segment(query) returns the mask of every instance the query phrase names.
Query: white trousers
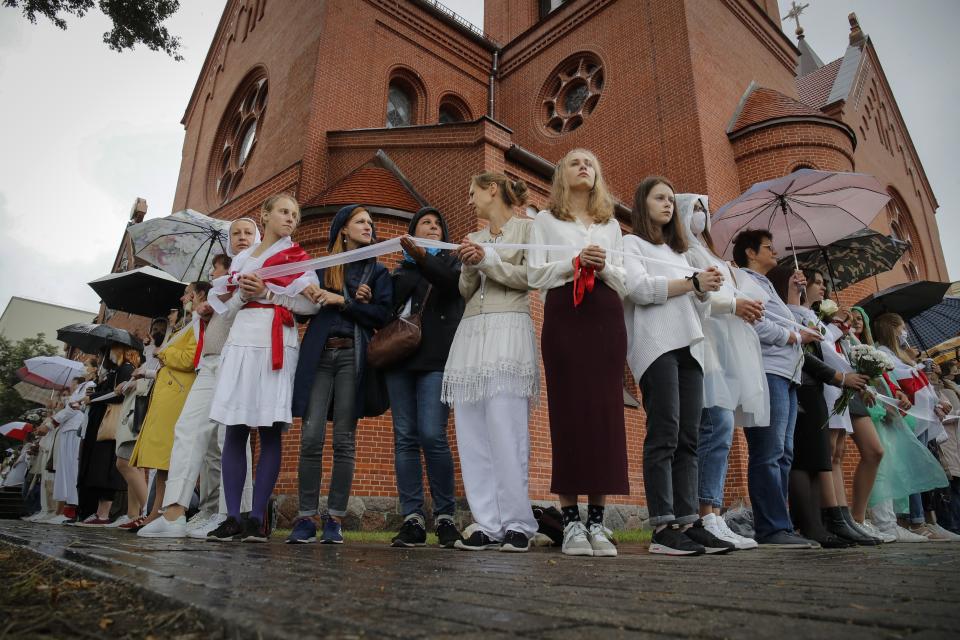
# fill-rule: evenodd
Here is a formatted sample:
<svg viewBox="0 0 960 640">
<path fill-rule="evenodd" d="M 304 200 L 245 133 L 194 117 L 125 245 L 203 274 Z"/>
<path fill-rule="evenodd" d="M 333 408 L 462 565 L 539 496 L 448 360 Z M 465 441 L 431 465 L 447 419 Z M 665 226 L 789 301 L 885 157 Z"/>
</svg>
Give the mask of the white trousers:
<svg viewBox="0 0 960 640">
<path fill-rule="evenodd" d="M 80 424 L 85 418 L 85 414 L 79 413 L 76 417 L 61 426 L 56 446 L 58 453 L 55 463 L 56 472 L 54 482 L 54 499 L 75 507 L 78 503 L 78 492 L 77 485 L 80 447 L 81 443 L 80 432 Z M 73 424 L 75 420 L 77 424 Z"/>
<path fill-rule="evenodd" d="M 200 479 L 200 511 L 208 516 L 227 511 L 221 485 L 221 455 L 224 437 L 224 427 L 210 420 L 210 412 L 220 359 L 219 355 L 208 355 L 201 358 L 198 373 L 175 426 L 174 437 L 163 507 L 178 504 L 186 508 L 190 505 L 196 483 Z M 241 500 L 241 511 L 249 511 L 252 503 L 252 486 L 251 457 L 248 444 L 247 461 L 248 467 L 246 480 Z"/>
<path fill-rule="evenodd" d="M 480 530 L 495 540 L 502 540 L 508 530 L 517 531 L 531 537 L 537 532 L 538 526 L 533 514 L 528 494 L 528 473 L 529 441 L 528 424 L 529 398 L 501 395 L 474 403 L 459 403 L 454 405 L 456 434 L 462 474 L 466 495 L 473 518 Z"/>
<path fill-rule="evenodd" d="M 41 473 L 40 483 L 41 482 L 40 496 L 41 500 L 41 511 L 52 515 L 56 512 L 57 508 L 56 502 L 54 498 L 54 487 L 55 473 L 48 472 L 45 468 Z"/>
<path fill-rule="evenodd" d="M 882 531 L 894 531 L 897 524 L 897 519 L 892 500 L 888 500 L 877 504 L 870 509 L 872 517 L 872 521 L 875 526 Z"/>
</svg>

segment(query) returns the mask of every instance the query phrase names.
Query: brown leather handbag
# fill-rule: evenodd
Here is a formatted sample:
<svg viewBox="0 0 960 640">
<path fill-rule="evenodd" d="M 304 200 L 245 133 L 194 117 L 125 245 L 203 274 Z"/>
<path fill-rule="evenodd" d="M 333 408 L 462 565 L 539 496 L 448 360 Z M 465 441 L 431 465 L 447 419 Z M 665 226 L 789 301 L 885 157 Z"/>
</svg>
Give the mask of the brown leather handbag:
<svg viewBox="0 0 960 640">
<path fill-rule="evenodd" d="M 367 348 L 367 363 L 374 368 L 388 368 L 400 362 L 418 350 L 422 336 L 422 313 L 433 289 L 430 284 L 418 313 L 412 313 L 405 318 L 399 316 L 387 324 L 372 337 Z"/>
</svg>

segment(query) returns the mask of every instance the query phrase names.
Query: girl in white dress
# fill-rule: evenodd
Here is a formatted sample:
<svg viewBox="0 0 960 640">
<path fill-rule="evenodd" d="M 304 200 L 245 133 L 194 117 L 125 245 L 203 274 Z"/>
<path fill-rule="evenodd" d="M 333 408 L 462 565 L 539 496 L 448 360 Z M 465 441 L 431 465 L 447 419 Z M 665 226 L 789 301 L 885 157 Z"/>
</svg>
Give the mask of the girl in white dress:
<svg viewBox="0 0 960 640">
<path fill-rule="evenodd" d="M 263 241 L 238 254 L 232 264 L 233 273 L 216 281 L 208 299 L 215 312 L 235 317 L 222 353 L 211 410 L 211 420 L 227 426 L 222 456 L 222 489 L 225 493 L 228 519 L 208 535 L 208 539 L 266 542 L 269 536 L 264 522 L 267 503 L 276 483 L 281 461 L 281 434 L 292 422 L 291 401 L 298 354 L 298 334 L 292 313 L 315 314 L 318 307 L 301 295 L 302 290 L 318 281 L 313 271 L 263 280 L 253 273 L 256 269 L 306 260 L 310 258 L 290 237 L 300 220 L 300 208 L 295 199 L 285 194 L 268 197 L 261 210 L 261 221 L 264 226 Z M 242 527 L 239 518 L 241 496 L 247 468 L 247 446 L 250 429 L 258 429 L 260 451 L 251 514 Z"/>
</svg>

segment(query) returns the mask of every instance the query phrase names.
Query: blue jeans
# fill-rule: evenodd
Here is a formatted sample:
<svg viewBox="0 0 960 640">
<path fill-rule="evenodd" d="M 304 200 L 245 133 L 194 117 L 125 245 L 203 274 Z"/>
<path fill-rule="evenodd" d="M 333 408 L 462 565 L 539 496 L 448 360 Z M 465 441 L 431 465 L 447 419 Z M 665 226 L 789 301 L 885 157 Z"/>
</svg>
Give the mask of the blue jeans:
<svg viewBox="0 0 960 640">
<path fill-rule="evenodd" d="M 786 378 L 766 373 L 770 396 L 770 426 L 744 429 L 748 447 L 748 488 L 754 515 L 755 537 L 759 540 L 781 531 L 794 531 L 787 507 L 788 478 L 793 458 L 793 438 L 797 412 L 797 398 L 796 385 Z"/>
<path fill-rule="evenodd" d="M 453 515 L 455 507 L 453 458 L 447 438 L 448 407 L 441 402 L 443 371 L 423 372 L 394 371 L 386 373 L 386 384 L 390 399 L 394 428 L 396 477 L 402 515 L 418 514 L 423 516 L 424 491 L 421 448 L 426 465 L 435 515 Z"/>
<path fill-rule="evenodd" d="M 699 476 L 698 492 L 700 504 L 718 508 L 722 507 L 725 481 L 728 465 L 728 456 L 732 443 L 734 427 L 734 411 L 718 406 L 704 408 L 701 414 L 697 452 Z"/>
</svg>

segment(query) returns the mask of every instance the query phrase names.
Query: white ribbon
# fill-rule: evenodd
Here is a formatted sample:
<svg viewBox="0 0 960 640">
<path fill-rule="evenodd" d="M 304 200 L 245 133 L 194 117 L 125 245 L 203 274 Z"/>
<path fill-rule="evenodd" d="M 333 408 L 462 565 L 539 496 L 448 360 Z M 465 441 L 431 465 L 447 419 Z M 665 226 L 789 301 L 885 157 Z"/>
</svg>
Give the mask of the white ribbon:
<svg viewBox="0 0 960 640">
<path fill-rule="evenodd" d="M 299 262 L 258 268 L 251 272 L 263 279 L 286 276 L 357 262 L 382 256 L 402 250 L 400 236 L 388 240 L 352 250 Z M 569 245 L 554 245 L 515 243 L 497 243 L 483 246 L 498 250 L 521 251 L 537 250 L 548 251 L 566 251 L 574 255 L 582 250 Z M 689 266 L 607 248 L 606 252 L 628 258 L 638 259 L 651 264 L 659 264 L 699 274 L 705 270 Z M 419 247 L 454 251 L 460 248 L 460 244 L 413 237 L 412 241 Z M 819 337 L 820 333 L 793 320 L 764 310 L 764 315 L 771 318 L 780 324 L 784 324 Z M 230 285 L 236 285 L 239 274 L 233 273 L 213 281 L 214 288 L 225 288 Z M 732 284 L 735 291 L 745 297 L 750 297 Z"/>
<path fill-rule="evenodd" d="M 919 413 L 916 407 L 911 407 L 911 409 L 904 411 L 900 408 L 897 400 L 876 392 L 871 389 L 870 392 L 876 400 L 901 412 L 911 416 L 919 420 L 930 422 L 940 423 L 942 421 L 934 414 Z"/>
</svg>

